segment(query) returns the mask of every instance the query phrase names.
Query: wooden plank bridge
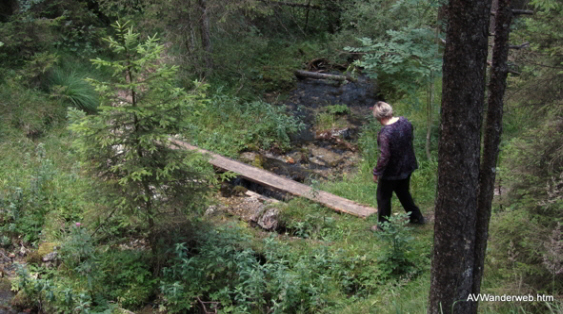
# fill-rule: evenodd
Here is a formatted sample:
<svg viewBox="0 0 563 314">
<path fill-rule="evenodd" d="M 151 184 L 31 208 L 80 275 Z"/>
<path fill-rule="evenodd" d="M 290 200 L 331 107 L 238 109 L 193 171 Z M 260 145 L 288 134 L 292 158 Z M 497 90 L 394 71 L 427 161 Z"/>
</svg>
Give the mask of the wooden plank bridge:
<svg viewBox="0 0 563 314">
<path fill-rule="evenodd" d="M 225 170 L 234 172 L 249 180 L 259 184 L 279 190 L 317 202 L 336 211 L 353 215 L 364 218 L 376 213 L 377 209 L 367 206 L 321 190 L 316 190 L 311 187 L 292 180 L 274 174 L 265 170 L 242 163 L 197 147 L 176 139 L 171 139 L 172 144 L 186 149 L 201 152 L 211 157 L 209 161 L 212 165 Z"/>
</svg>

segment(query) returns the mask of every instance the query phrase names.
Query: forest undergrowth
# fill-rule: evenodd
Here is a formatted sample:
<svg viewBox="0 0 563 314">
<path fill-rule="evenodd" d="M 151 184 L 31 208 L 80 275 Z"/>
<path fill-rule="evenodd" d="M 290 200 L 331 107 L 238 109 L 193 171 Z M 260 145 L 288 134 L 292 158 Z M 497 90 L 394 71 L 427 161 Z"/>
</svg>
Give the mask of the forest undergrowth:
<svg viewBox="0 0 563 314">
<path fill-rule="evenodd" d="M 204 69 L 206 49 L 193 35 L 200 27 L 190 22 L 198 8 L 189 0 L 186 10 L 176 10 L 173 3 L 128 7 L 117 1 L 107 1 L 95 10 L 82 1 L 46 0 L 31 2 L 21 1 L 18 13 L 0 16 L 0 243 L 1 252 L 21 254 L 26 264 L 6 266 L 14 293 L 13 308 L 35 313 L 120 313 L 124 309 L 138 313 L 316 313 L 427 313 L 433 233 L 433 208 L 436 195 L 440 104 L 439 48 L 431 40 L 439 9 L 434 2 L 343 1 L 338 17 L 329 7 L 326 15 L 293 8 L 272 9 L 243 2 L 224 7 L 210 0 L 214 70 Z M 273 95 L 282 100 L 295 83 L 294 69 L 307 67 L 310 60 L 328 60 L 353 76 L 360 66 L 379 83 L 380 92 L 394 107 L 396 115 L 407 117 L 415 127 L 414 145 L 420 167 L 412 176 L 411 192 L 429 222 L 422 226 L 410 226 L 396 197 L 393 201 L 393 219 L 385 232 L 373 233 L 368 228 L 377 221 L 374 216 L 363 219 L 333 211 L 299 197 L 280 204 L 280 227 L 269 233 L 227 212 L 205 216 L 205 210 L 217 201 L 221 182 L 235 176 L 229 173 L 193 179 L 191 183 L 206 183 L 207 193 L 195 195 L 193 204 L 176 203 L 157 193 L 134 199 L 136 206 L 127 206 L 119 194 L 130 188 L 116 170 L 105 182 L 88 171 L 90 167 L 76 146 L 77 135 L 68 126 L 82 127 L 76 109 L 91 117 L 102 114 L 103 93 L 132 83 L 131 77 L 114 86 L 119 71 L 94 66 L 90 60 L 98 57 L 119 64 L 119 51 L 110 51 L 104 39 L 117 35 L 108 22 L 118 14 L 132 19 L 143 32 L 131 37 L 141 41 L 158 31 L 168 53 L 164 59 L 174 67 L 165 84 L 154 86 L 159 93 L 169 88 L 174 98 L 185 92 L 201 102 L 179 119 L 150 120 L 144 130 L 177 123 L 182 135 L 204 148 L 234 158 L 242 151 L 289 150 L 292 136 L 305 125 L 277 102 L 264 101 Z M 555 302 L 480 302 L 480 313 L 562 313 L 562 252 L 561 240 L 562 197 L 562 92 L 560 20 L 553 19 L 563 8 L 557 1 L 531 1 L 529 5 L 538 12 L 535 18 L 515 24 L 514 40 L 531 41 L 531 49 L 515 52 L 512 57 L 521 75 L 510 77 L 505 103 L 504 132 L 495 199 L 483 293 L 498 295 L 555 295 Z M 355 173 L 315 183 L 315 187 L 361 203 L 376 205 L 371 171 L 379 154 L 376 140 L 379 124 L 366 116 L 357 143 L 361 158 Z M 152 162 L 134 170 L 128 180 L 141 182 Z M 142 212 L 152 199 L 162 203 L 160 215 Z M 394 59 L 380 59 L 379 50 L 398 55 Z M 166 62 L 156 63 L 154 69 L 143 74 L 147 79 Z M 201 173 L 212 173 L 211 166 L 196 165 Z M 372 16 L 365 12 L 380 12 L 383 7 L 389 14 Z M 95 89 L 85 78 L 102 82 Z M 139 49 L 140 61 L 151 52 Z M 147 88 L 148 83 L 140 79 L 137 89 Z M 130 167 L 125 162 L 108 171 Z"/>
</svg>

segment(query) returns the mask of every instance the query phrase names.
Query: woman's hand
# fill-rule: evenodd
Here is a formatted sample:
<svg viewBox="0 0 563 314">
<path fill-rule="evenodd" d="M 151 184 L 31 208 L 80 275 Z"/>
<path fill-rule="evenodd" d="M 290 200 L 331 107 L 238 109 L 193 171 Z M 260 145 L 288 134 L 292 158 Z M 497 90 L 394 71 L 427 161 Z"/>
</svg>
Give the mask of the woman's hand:
<svg viewBox="0 0 563 314">
<path fill-rule="evenodd" d="M 378 176 L 377 175 L 373 175 L 373 180 L 376 184 L 378 181 Z"/>
</svg>

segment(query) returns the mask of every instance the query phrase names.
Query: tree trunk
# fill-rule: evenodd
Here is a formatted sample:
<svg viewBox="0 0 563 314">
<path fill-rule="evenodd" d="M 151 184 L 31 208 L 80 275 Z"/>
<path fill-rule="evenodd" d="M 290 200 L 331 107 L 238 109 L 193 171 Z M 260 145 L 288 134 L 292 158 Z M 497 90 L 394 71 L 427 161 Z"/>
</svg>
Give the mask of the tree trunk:
<svg viewBox="0 0 563 314">
<path fill-rule="evenodd" d="M 450 0 L 447 11 L 449 15 L 446 46 L 444 55 L 441 124 L 441 133 L 439 147 L 438 186 L 438 195 L 436 200 L 434 245 L 429 302 L 429 314 L 453 313 L 460 314 L 470 313 L 471 305 L 466 301 L 473 288 L 476 210 L 479 179 L 480 137 L 484 96 L 490 10 L 490 0 Z"/>
<path fill-rule="evenodd" d="M 6 22 L 10 16 L 14 14 L 18 9 L 18 2 L 15 0 L 5 0 L 0 3 L 0 22 Z"/>
<path fill-rule="evenodd" d="M 309 0 L 307 5 L 308 5 L 306 12 L 306 18 L 305 23 L 304 30 L 305 34 L 307 31 L 309 19 L 310 9 L 310 4 L 311 0 Z"/>
<path fill-rule="evenodd" d="M 205 76 L 211 75 L 213 67 L 212 50 L 212 43 L 210 38 L 210 34 L 209 17 L 208 17 L 206 0 L 198 0 L 199 7 L 201 12 L 200 24 L 200 28 L 202 44 L 204 51 L 204 56 L 203 56 L 206 68 L 206 72 L 202 74 Z"/>
<path fill-rule="evenodd" d="M 485 253 L 487 245 L 490 218 L 495 184 L 496 170 L 502 131 L 503 99 L 506 87 L 506 80 L 508 73 L 507 61 L 509 48 L 508 42 L 511 22 L 512 21 L 511 0 L 498 0 L 498 7 L 495 19 L 495 34 L 491 72 L 489 86 L 488 104 L 484 134 L 483 159 L 481 164 L 477 213 L 474 277 L 473 282 L 473 294 L 479 294 L 484 268 Z M 473 307 L 472 313 L 477 313 L 478 302 L 471 302 Z"/>
</svg>

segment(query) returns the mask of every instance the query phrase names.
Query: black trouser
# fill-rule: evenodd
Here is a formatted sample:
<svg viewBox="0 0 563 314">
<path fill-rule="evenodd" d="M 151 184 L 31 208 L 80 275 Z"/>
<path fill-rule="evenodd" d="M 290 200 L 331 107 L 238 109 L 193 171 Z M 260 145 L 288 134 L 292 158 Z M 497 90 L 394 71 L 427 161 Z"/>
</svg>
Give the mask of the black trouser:
<svg viewBox="0 0 563 314">
<path fill-rule="evenodd" d="M 407 213 L 410 213 L 410 222 L 417 222 L 423 219 L 419 208 L 415 204 L 409 190 L 410 182 L 410 174 L 406 179 L 398 180 L 391 180 L 379 179 L 376 196 L 378 207 L 378 219 L 379 223 L 387 221 L 391 213 L 391 205 L 392 193 L 395 192 L 400 202 Z"/>
</svg>

